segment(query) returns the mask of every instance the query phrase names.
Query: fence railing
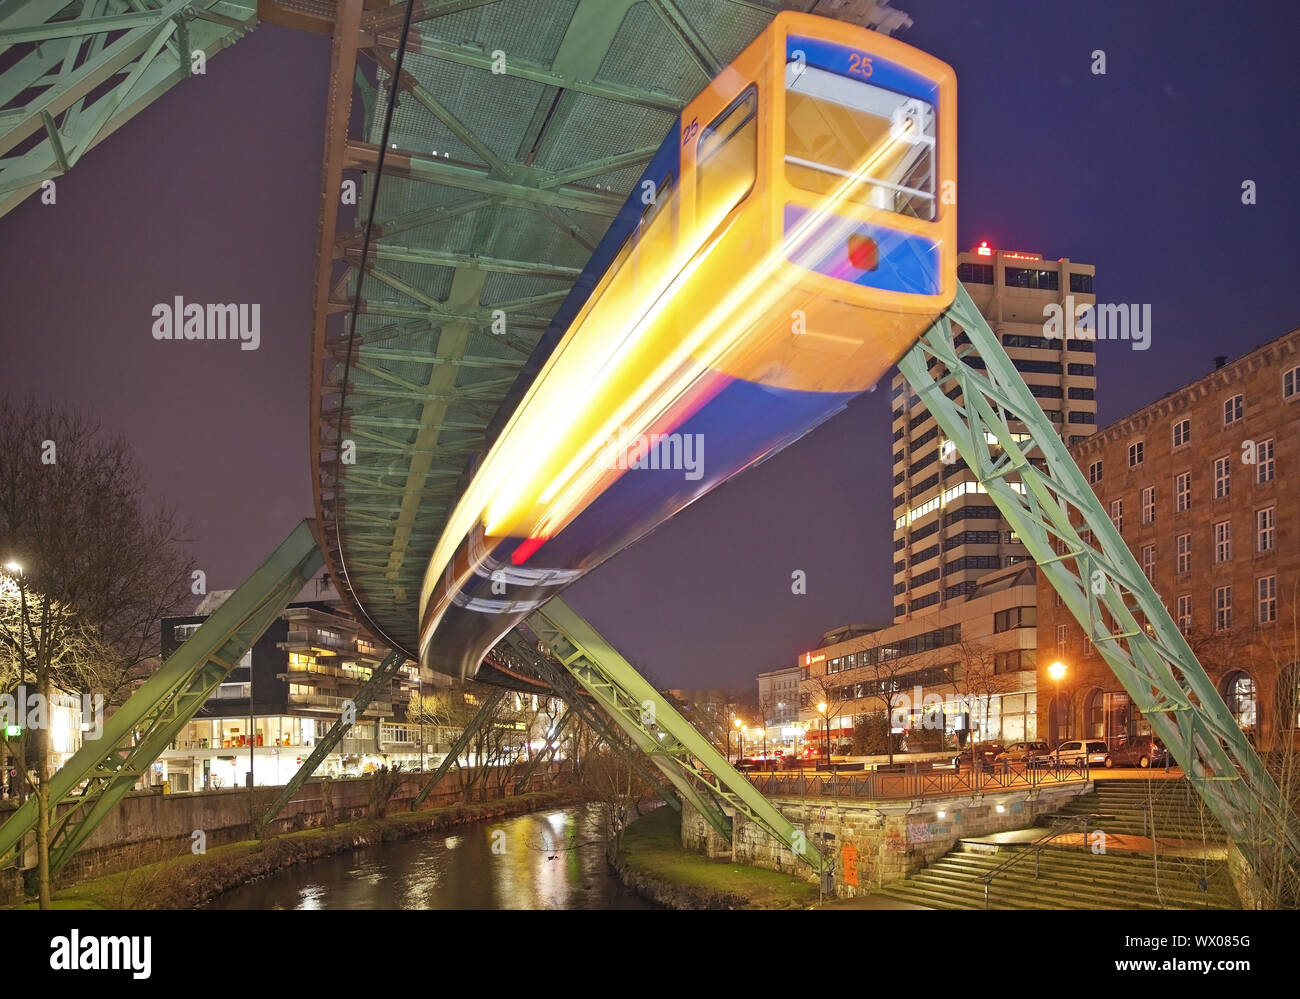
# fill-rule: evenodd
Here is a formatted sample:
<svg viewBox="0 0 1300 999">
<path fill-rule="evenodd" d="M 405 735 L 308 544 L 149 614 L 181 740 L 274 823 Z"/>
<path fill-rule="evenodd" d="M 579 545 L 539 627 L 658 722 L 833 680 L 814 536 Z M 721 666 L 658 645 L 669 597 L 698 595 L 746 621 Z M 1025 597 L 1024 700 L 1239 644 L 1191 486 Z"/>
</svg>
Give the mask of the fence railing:
<svg viewBox="0 0 1300 999">
<path fill-rule="evenodd" d="M 902 772 L 891 770 L 845 774 L 819 772 L 815 774 L 757 773 L 749 775 L 750 782 L 767 797 L 852 798 L 870 800 L 905 799 L 991 792 L 1084 782 L 1091 780 L 1087 765 L 1082 763 L 1050 768 L 1028 766 L 1021 764 L 996 765 L 993 770 L 955 771 L 930 769 L 927 765 L 905 764 Z"/>
<path fill-rule="evenodd" d="M 1086 850 L 1089 845 L 1088 829 L 1093 824 L 1104 816 L 1090 813 L 1069 817 L 1059 822 L 1042 836 L 1014 853 L 995 868 L 981 878 L 984 890 L 984 911 L 990 910 L 990 890 L 992 882 L 999 876 L 1019 864 L 1032 854 L 1034 861 L 1034 876 L 1037 881 L 1040 875 L 1040 858 L 1042 849 L 1058 837 L 1081 830 L 1083 834 L 1083 845 Z"/>
</svg>

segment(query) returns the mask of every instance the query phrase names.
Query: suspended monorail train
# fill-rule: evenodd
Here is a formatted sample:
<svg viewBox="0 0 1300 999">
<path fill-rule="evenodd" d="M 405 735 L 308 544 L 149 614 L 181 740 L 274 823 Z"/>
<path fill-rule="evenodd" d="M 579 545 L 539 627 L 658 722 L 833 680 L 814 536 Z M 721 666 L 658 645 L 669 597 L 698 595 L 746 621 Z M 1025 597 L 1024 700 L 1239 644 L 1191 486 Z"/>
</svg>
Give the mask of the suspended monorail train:
<svg viewBox="0 0 1300 999">
<path fill-rule="evenodd" d="M 956 80 L 950 66 L 885 35 L 833 20 L 786 11 L 772 23 L 684 109 L 556 317 L 549 353 L 463 492 L 428 565 L 421 594 L 420 657 L 427 665 L 458 677 L 475 676 L 487 651 L 512 627 L 546 600 L 722 482 L 796 440 L 873 386 L 954 299 L 956 278 Z"/>
</svg>

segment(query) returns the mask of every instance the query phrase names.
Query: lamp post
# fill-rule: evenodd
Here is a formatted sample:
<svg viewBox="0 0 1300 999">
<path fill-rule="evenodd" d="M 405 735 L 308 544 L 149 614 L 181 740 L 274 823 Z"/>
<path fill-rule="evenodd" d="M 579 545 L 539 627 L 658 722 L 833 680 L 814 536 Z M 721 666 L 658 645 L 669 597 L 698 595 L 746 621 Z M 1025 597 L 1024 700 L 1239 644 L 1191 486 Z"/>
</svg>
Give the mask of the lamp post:
<svg viewBox="0 0 1300 999">
<path fill-rule="evenodd" d="M 745 759 L 745 738 L 749 730 L 748 725 L 741 725 L 739 732 L 739 745 L 737 761 Z"/>
<path fill-rule="evenodd" d="M 1059 763 L 1059 745 L 1061 740 L 1059 730 L 1061 728 L 1060 715 L 1065 710 L 1061 690 L 1061 684 L 1067 672 L 1066 664 L 1056 660 L 1048 668 L 1048 673 L 1055 683 L 1056 694 L 1055 699 L 1057 706 L 1057 732 L 1053 732 L 1053 738 L 1057 745 Z M 1065 727 L 1068 739 L 1069 720 L 1067 715 Z"/>
<path fill-rule="evenodd" d="M 765 758 L 767 753 L 766 742 L 766 730 L 764 727 L 755 728 L 754 739 L 762 739 L 762 754 Z"/>
<path fill-rule="evenodd" d="M 736 716 L 733 720 L 734 727 L 737 731 L 737 736 L 739 740 L 739 730 L 741 730 L 743 726 L 743 722 Z M 730 750 L 731 730 L 728 730 L 728 755 L 730 758 Z M 739 752 L 736 757 L 736 761 L 739 762 Z"/>
<path fill-rule="evenodd" d="M 10 559 L 4 566 L 5 570 L 16 578 L 16 585 L 19 593 L 20 613 L 18 625 L 19 655 L 19 683 L 25 682 L 26 674 L 26 637 L 25 624 L 27 617 L 25 598 L 25 582 L 22 564 Z M 16 755 L 12 757 L 14 774 L 12 780 L 7 773 L 0 775 L 0 785 L 8 784 L 11 795 L 24 799 L 25 781 L 18 780 L 18 769 L 23 765 Z M 24 719 L 15 718 L 15 728 L 20 734 L 23 730 Z M 8 730 L 4 738 L 8 741 Z"/>
<path fill-rule="evenodd" d="M 829 727 L 827 714 L 828 706 L 823 700 L 817 704 L 817 711 L 822 715 L 824 736 L 823 741 L 823 745 L 825 756 L 825 763 L 829 766 L 830 758 Z"/>
</svg>

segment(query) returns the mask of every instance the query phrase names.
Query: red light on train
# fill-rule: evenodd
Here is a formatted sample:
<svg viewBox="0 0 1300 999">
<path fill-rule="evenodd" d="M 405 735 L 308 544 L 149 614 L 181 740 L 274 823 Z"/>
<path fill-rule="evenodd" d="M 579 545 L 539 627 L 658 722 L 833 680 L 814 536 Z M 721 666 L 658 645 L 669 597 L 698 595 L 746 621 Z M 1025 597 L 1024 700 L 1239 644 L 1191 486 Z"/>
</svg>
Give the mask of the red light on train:
<svg viewBox="0 0 1300 999">
<path fill-rule="evenodd" d="M 977 255 L 986 256 L 991 256 L 993 251 L 988 245 L 986 241 L 982 241 L 975 251 Z"/>
<path fill-rule="evenodd" d="M 545 543 L 547 539 L 546 537 L 533 537 L 527 539 L 518 546 L 512 554 L 511 559 L 512 564 L 516 566 L 521 565 Z"/>
<path fill-rule="evenodd" d="M 858 269 L 868 271 L 875 270 L 878 265 L 878 248 L 874 239 L 860 234 L 850 234 L 848 241 L 848 253 L 851 264 Z"/>
</svg>

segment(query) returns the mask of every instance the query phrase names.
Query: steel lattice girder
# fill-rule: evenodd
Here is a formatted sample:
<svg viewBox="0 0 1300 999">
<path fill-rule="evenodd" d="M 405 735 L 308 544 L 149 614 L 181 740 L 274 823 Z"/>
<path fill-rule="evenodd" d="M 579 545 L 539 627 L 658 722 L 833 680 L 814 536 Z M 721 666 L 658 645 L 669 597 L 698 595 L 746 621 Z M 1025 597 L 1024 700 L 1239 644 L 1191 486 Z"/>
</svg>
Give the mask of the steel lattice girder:
<svg viewBox="0 0 1300 999">
<path fill-rule="evenodd" d="M 1300 859 L 1300 839 L 1294 814 L 1260 760 L 1023 379 L 961 284 L 955 303 L 900 361 L 900 370 L 982 485 L 1156 733 L 1170 750 L 1222 826 L 1257 868 L 1271 859 L 1260 852 L 1280 848 L 1293 872 Z M 961 388 L 960 403 L 946 397 L 942 386 L 952 379 Z M 954 341 L 953 322 L 963 330 L 971 343 L 958 349 Z M 1024 426 L 1030 439 L 1018 441 L 1009 426 L 1014 419 Z M 1029 461 L 1034 450 L 1044 460 L 1045 472 Z M 1097 545 L 1084 542 L 1079 530 L 1088 529 Z M 983 360 L 982 371 L 965 362 L 968 357 Z M 944 367 L 935 377 L 930 369 L 935 360 Z M 1112 632 L 1105 624 L 1107 617 L 1117 625 Z"/>
<path fill-rule="evenodd" d="M 433 789 L 458 761 L 460 756 L 468 746 L 473 737 L 492 715 L 496 707 L 506 693 L 505 688 L 499 688 L 490 694 L 453 744 L 443 761 L 426 784 L 412 801 L 410 807 L 411 812 L 418 810 Z"/>
<path fill-rule="evenodd" d="M 518 657 L 557 692 L 566 703 L 588 727 L 598 734 L 612 747 L 618 747 L 625 738 L 595 706 L 590 697 L 563 667 L 541 652 L 516 627 L 489 653 L 494 658 L 505 658 L 512 654 Z M 660 797 L 677 812 L 681 812 L 681 802 L 677 795 L 658 778 L 662 775 L 649 763 L 644 755 L 633 747 L 632 763 Z"/>
<path fill-rule="evenodd" d="M 527 627 L 536 633 L 548 650 L 666 776 L 686 799 L 690 800 L 725 838 L 731 839 L 730 824 L 716 815 L 717 807 L 700 793 L 701 786 L 766 832 L 819 873 L 825 861 L 800 830 L 775 808 L 726 758 L 608 643 L 594 628 L 556 596 L 527 618 Z"/>
<path fill-rule="evenodd" d="M 303 521 L 255 572 L 229 596 L 136 692 L 104 722 L 101 738 L 87 742 L 50 778 L 51 806 L 70 805 L 51 819 L 50 868 L 56 873 L 162 753 L 258 639 L 324 563 L 309 521 Z M 33 795 L 0 828 L 0 857 L 7 857 L 37 822 L 37 801 Z M 88 782 L 84 791 L 76 793 L 82 782 Z"/>
<path fill-rule="evenodd" d="M 256 5 L 252 0 L 168 0 L 153 6 L 133 0 L 4 0 L 0 5 L 0 54 L 13 61 L 0 76 L 0 216 L 78 163 L 82 156 L 191 72 L 192 53 L 202 51 L 206 59 L 238 40 L 257 24 Z M 21 50 L 18 56 L 8 51 L 16 45 Z"/>
<path fill-rule="evenodd" d="M 708 5 L 667 0 L 425 0 L 416 7 L 398 82 L 391 134 L 384 134 L 405 8 L 362 10 L 361 0 L 342 0 L 337 4 L 319 227 L 313 342 L 311 457 L 314 499 L 329 567 L 377 637 L 410 653 L 416 646 L 417 599 L 426 565 L 459 491 L 459 481 L 554 315 L 677 112 L 781 10 L 824 8 L 819 0 L 712 0 Z M 900 17 L 870 0 L 852 0 L 826 12 L 892 30 Z M 366 109 L 361 135 L 347 133 L 354 77 Z M 356 178 L 356 219 L 341 217 L 340 185 Z M 370 202 L 377 197 L 360 296 L 357 285 Z M 374 58 L 375 73 L 359 71 L 357 54 Z M 384 176 L 377 175 L 381 143 Z"/>
<path fill-rule="evenodd" d="M 391 651 L 374 670 L 370 677 L 351 701 L 353 721 L 347 720 L 347 712 L 340 716 L 322 738 L 318 740 L 310 755 L 297 770 L 272 803 L 256 822 L 255 832 L 259 837 L 268 824 L 275 819 L 351 728 L 355 720 L 363 714 L 377 693 L 390 690 L 392 681 L 407 660 L 401 651 Z"/>
</svg>

